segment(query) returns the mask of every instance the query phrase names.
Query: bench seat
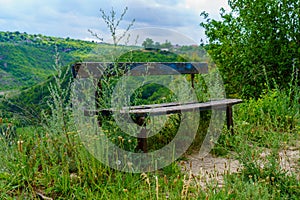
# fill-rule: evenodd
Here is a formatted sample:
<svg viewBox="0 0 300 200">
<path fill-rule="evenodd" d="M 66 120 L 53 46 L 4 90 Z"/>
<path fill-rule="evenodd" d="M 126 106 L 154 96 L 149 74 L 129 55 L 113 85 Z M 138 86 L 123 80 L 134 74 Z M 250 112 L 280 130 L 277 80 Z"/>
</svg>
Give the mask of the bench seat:
<svg viewBox="0 0 300 200">
<path fill-rule="evenodd" d="M 115 108 L 95 110 L 85 110 L 84 112 L 86 116 L 90 116 L 97 115 L 100 113 L 103 115 L 109 115 L 113 113 L 114 112 L 118 112 L 122 114 L 127 114 L 125 113 L 132 114 L 138 116 L 146 116 L 150 115 L 152 116 L 159 115 L 174 114 L 184 112 L 196 111 L 197 109 L 200 111 L 225 108 L 228 106 L 232 106 L 236 104 L 242 103 L 242 99 L 223 99 L 219 100 L 215 100 L 201 103 L 197 102 L 178 103 L 178 102 L 167 103 L 157 104 L 145 105 L 137 106 L 123 107 L 122 109 L 118 110 Z"/>
</svg>

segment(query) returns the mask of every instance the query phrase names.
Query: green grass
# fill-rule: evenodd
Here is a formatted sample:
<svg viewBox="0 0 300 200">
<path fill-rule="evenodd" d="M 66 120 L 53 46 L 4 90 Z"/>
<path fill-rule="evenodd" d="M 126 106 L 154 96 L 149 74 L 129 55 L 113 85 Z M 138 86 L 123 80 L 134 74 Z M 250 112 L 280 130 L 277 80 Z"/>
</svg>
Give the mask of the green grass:
<svg viewBox="0 0 300 200">
<path fill-rule="evenodd" d="M 288 175 L 285 171 L 279 168 L 279 161 L 278 152 L 288 146 L 294 146 L 299 139 L 299 105 L 286 101 L 287 93 L 276 91 L 271 91 L 265 93 L 260 99 L 247 101 L 235 108 L 235 135 L 229 135 L 225 129 L 216 148 L 236 152 L 237 157 L 244 167 L 239 174 L 225 175 L 225 181 L 223 187 L 219 188 L 209 181 L 204 188 L 197 185 L 197 177 L 190 177 L 181 172 L 176 163 L 161 170 L 145 174 L 137 174 L 120 172 L 109 168 L 98 161 L 88 152 L 82 144 L 77 131 L 72 129 L 71 122 L 64 131 L 57 127 L 26 127 L 17 129 L 17 136 L 11 146 L 4 138 L 1 139 L 0 188 L 1 199 L 27 198 L 32 199 L 36 198 L 41 194 L 56 199 L 154 199 L 158 198 L 181 199 L 238 199 L 297 199 L 299 195 L 299 180 L 295 178 L 297 174 Z M 259 154 L 263 148 L 269 148 L 272 153 L 263 160 L 266 164 L 264 168 L 259 167 Z M 292 99 L 299 99 L 299 90 Z M 293 120 L 288 117 L 282 118 L 288 114 Z M 184 190 L 188 185 L 188 191 Z M 58 129 L 61 133 L 57 134 Z M 273 105 L 282 105 L 277 107 Z"/>
<path fill-rule="evenodd" d="M 211 199 L 298 199 L 300 195 L 299 170 L 291 173 L 280 167 L 279 163 L 282 158 L 279 153 L 286 150 L 290 147 L 299 147 L 300 127 L 299 105 L 300 91 L 295 82 L 291 81 L 290 89 L 282 91 L 278 88 L 264 92 L 259 99 L 253 99 L 247 100 L 242 104 L 234 106 L 235 135 L 231 135 L 225 128 L 212 152 L 217 156 L 232 156 L 229 152 L 233 152 L 233 156 L 243 165 L 239 173 L 231 174 L 224 173 L 224 183 L 220 189 L 215 181 L 203 181 L 206 178 L 180 171 L 179 160 L 162 169 L 147 173 L 127 173 L 112 169 L 101 163 L 86 149 L 79 133 L 86 130 L 77 130 L 73 114 L 67 109 L 70 105 L 68 98 L 68 87 L 62 87 L 65 80 L 58 76 L 50 90 L 50 112 L 43 112 L 43 122 L 38 126 L 25 126 L 17 119 L 3 119 L 4 113 L 0 113 L 0 123 L 1 127 L 10 123 L 16 128 L 16 137 L 10 138 L 0 136 L 0 199 L 38 199 L 42 195 L 56 199 Z M 176 131 L 177 116 L 165 123 L 168 127 L 159 134 L 157 140 L 152 141 L 152 148 L 156 149 L 173 137 L 173 127 Z M 111 131 L 111 138 L 120 143 L 120 147 L 131 150 L 135 147 L 136 143 L 122 143 L 128 140 L 119 129 L 107 121 L 106 127 Z M 263 158 L 259 155 L 267 149 L 270 153 Z M 194 142 L 191 150 L 199 148 L 200 143 Z M 300 160 L 290 161 L 299 169 Z M 208 121 L 203 120 L 202 126 L 207 126 Z M 196 140 L 201 140 L 202 134 L 198 134 Z M 209 118 L 209 112 L 203 119 Z M 122 136 L 121 141 L 118 136 Z"/>
</svg>

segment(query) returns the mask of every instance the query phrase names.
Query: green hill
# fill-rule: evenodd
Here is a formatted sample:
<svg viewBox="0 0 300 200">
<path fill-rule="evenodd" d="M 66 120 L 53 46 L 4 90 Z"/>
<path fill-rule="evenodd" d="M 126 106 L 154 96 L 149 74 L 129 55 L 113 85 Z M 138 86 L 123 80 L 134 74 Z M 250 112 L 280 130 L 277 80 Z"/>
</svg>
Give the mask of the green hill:
<svg viewBox="0 0 300 200">
<path fill-rule="evenodd" d="M 119 49 L 121 53 L 117 60 L 121 62 L 180 62 L 186 60 L 187 57 L 195 57 L 194 55 L 190 55 L 197 47 L 184 47 L 177 49 L 175 53 L 157 50 L 144 50 L 128 51 L 136 48 L 134 47 L 118 46 L 116 50 L 113 45 L 105 44 L 101 44 L 67 38 L 66 39 L 39 35 L 30 35 L 25 33 L 13 32 L 0 32 L 0 117 L 4 115 L 16 115 L 27 121 L 39 121 L 41 110 L 47 109 L 47 102 L 50 98 L 48 89 L 50 82 L 54 82 L 54 76 L 55 55 L 59 54 L 59 63 L 63 68 L 70 80 L 72 79 L 71 70 L 71 66 L 73 63 L 81 60 L 86 61 L 111 61 L 112 52 Z M 14 90 L 3 97 L 3 91 Z M 148 87 L 149 91 L 153 87 L 157 86 Z M 148 96 L 150 94 L 143 92 Z M 66 82 L 63 87 L 66 87 Z"/>
<path fill-rule="evenodd" d="M 55 62 L 55 56 L 58 52 L 60 56 L 60 63 L 65 66 L 72 62 L 83 60 L 97 61 L 110 59 L 112 51 L 111 50 L 115 51 L 113 45 L 105 44 L 100 44 L 93 42 L 78 40 L 67 38 L 62 38 L 46 36 L 39 34 L 30 34 L 17 32 L 0 32 L 0 91 L 15 90 L 27 88 L 40 83 L 46 80 L 48 76 L 53 74 L 53 66 Z M 182 46 L 182 47 L 174 49 L 174 53 L 182 56 L 185 58 L 189 57 L 194 61 L 198 61 L 206 55 L 203 47 L 187 46 Z M 147 61 L 160 61 L 164 60 L 169 61 L 176 60 L 175 57 L 167 52 L 153 51 L 147 51 L 141 58 L 134 55 L 135 59 Z M 128 48 L 120 45 L 121 52 L 126 52 Z M 135 47 L 130 47 L 130 49 L 135 49 Z"/>
<path fill-rule="evenodd" d="M 54 76 L 49 76 L 46 80 L 40 83 L 25 89 L 22 89 L 18 91 L 13 93 L 9 93 L 8 95 L 4 96 L 0 96 L 0 116 L 9 117 L 13 116 L 19 119 L 19 121 L 25 124 L 39 123 L 41 120 L 41 113 L 43 110 L 47 112 L 48 108 L 47 101 L 51 101 L 50 93 L 49 88 L 50 83 L 54 84 Z M 70 81 L 72 80 L 72 77 L 70 68 L 66 66 L 63 70 L 63 73 L 67 73 L 67 80 Z M 62 87 L 66 87 L 68 84 L 64 82 Z"/>
<path fill-rule="evenodd" d="M 37 35 L 30 35 L 25 33 L 15 32 L 0 32 L 0 91 L 10 90 L 14 90 L 29 87 L 42 82 L 46 80 L 48 76 L 52 74 L 53 70 L 53 65 L 55 62 L 55 55 L 57 51 L 60 55 L 60 62 L 65 65 L 75 60 L 80 59 L 80 55 L 93 49 L 96 43 L 78 40 L 60 38 Z"/>
<path fill-rule="evenodd" d="M 97 52 L 106 52 L 107 49 L 111 49 L 111 45 L 65 38 L 61 38 L 45 36 L 38 34 L 31 35 L 26 33 L 14 32 L 0 32 L 0 116 L 11 116 L 12 114 L 27 120 L 34 121 L 39 120 L 39 117 L 41 110 L 47 108 L 46 102 L 49 98 L 49 90 L 48 92 L 49 83 L 54 81 L 53 75 L 56 73 L 54 67 L 57 53 L 59 56 L 59 64 L 64 66 L 64 70 L 70 72 L 70 65 L 75 62 L 81 60 L 86 60 L 93 50 L 97 48 Z M 71 78 L 71 73 L 67 75 Z"/>
<path fill-rule="evenodd" d="M 54 79 L 53 76 L 49 76 L 44 81 L 31 87 L 21 89 L 17 94 L 12 94 L 9 98 L 3 99 L 2 106 L 0 104 L 0 109 L 4 110 L 8 113 L 12 113 L 16 114 L 24 120 L 32 122 L 34 121 L 38 122 L 40 119 L 40 112 L 47 109 L 47 101 L 51 99 L 48 89 L 50 83 L 54 83 Z M 131 51 L 122 55 L 122 56 L 118 58 L 118 61 L 123 62 L 175 62 L 179 62 L 184 61 L 182 57 L 170 52 L 156 51 L 142 51 L 139 50 L 135 51 Z M 146 95 L 148 100 L 150 99 L 154 100 L 159 98 L 158 96 L 154 97 L 148 97 L 153 95 L 153 87 L 157 88 L 157 85 L 150 85 L 145 87 L 143 90 L 142 100 Z M 71 64 L 69 64 L 63 67 L 63 72 L 67 74 L 68 80 L 72 81 Z M 167 92 L 163 88 L 159 88 L 161 92 L 164 96 Z M 69 84 L 63 83 L 64 89 Z"/>
</svg>

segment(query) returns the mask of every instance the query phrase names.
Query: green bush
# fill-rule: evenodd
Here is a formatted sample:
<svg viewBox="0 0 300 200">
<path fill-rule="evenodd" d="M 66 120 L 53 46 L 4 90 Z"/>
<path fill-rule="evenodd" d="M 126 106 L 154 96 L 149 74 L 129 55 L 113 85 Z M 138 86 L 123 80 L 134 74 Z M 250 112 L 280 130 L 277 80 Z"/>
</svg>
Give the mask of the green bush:
<svg viewBox="0 0 300 200">
<path fill-rule="evenodd" d="M 238 114 L 239 119 L 245 122 L 258 125 L 267 124 L 276 128 L 286 130 L 293 129 L 299 122 L 299 105 L 297 101 L 297 97 L 299 100 L 299 94 L 294 94 L 297 96 L 292 97 L 293 99 L 288 95 L 286 91 L 278 90 L 272 90 L 261 95 L 261 97 L 256 100 L 252 99 L 248 100 L 247 103 L 241 105 Z"/>
<path fill-rule="evenodd" d="M 268 0 L 255 1 L 249 0 L 229 0 L 228 4 L 230 8 L 228 12 L 223 8 L 220 11 L 221 20 L 210 19 L 208 13 L 202 12 L 205 21 L 201 23 L 210 43 L 206 46 L 209 53 L 220 69 L 226 85 L 227 93 L 232 95 L 236 94 L 248 98 L 258 98 L 267 87 L 275 88 L 274 81 L 267 85 L 267 77 L 272 77 L 281 88 L 289 88 L 290 75 L 300 68 L 300 64 L 299 55 L 300 51 L 299 44 L 299 24 L 300 14 L 299 9 L 293 9 L 299 7 L 299 0 L 280 1 Z"/>
</svg>

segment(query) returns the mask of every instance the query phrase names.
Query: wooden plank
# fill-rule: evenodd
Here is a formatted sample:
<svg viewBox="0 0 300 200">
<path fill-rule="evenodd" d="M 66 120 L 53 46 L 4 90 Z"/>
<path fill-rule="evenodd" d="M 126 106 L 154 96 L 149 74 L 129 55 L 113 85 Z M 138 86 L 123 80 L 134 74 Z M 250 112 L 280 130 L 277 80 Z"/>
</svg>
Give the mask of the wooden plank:
<svg viewBox="0 0 300 200">
<path fill-rule="evenodd" d="M 124 70 L 125 72 L 131 70 L 127 75 L 134 76 L 157 75 L 168 75 L 191 74 L 208 74 L 208 64 L 203 62 L 147 62 L 149 63 L 143 62 L 129 63 L 121 62 L 123 63 L 101 62 L 85 62 L 81 63 L 77 63 L 72 66 L 73 78 L 87 78 L 91 76 L 91 75 L 95 78 L 100 78 L 104 73 L 109 76 L 117 75 L 117 73 L 114 69 Z"/>
<path fill-rule="evenodd" d="M 185 102 L 187 103 L 181 102 L 182 103 L 178 102 L 172 102 L 170 103 L 165 103 L 157 104 L 143 105 L 135 106 L 125 107 L 122 109 L 126 109 L 130 108 L 131 110 L 136 109 L 144 109 L 164 107 L 175 106 L 179 105 L 188 104 L 199 103 L 197 102 Z"/>
<path fill-rule="evenodd" d="M 85 62 L 87 63 L 77 63 L 72 66 L 72 73 L 74 78 L 88 78 L 92 76 L 96 78 L 98 78 L 102 76 L 104 72 L 104 67 L 100 64 L 102 63 L 89 63 Z"/>
<path fill-rule="evenodd" d="M 197 103 L 178 105 L 166 107 L 149 108 L 145 109 L 133 109 L 127 108 L 129 109 L 123 109 L 116 112 L 120 112 L 121 114 L 125 113 L 134 114 L 138 116 L 141 115 L 141 116 L 149 114 L 152 115 L 159 115 L 172 114 L 177 113 L 194 111 L 198 110 L 203 111 L 203 110 L 220 109 L 226 109 L 227 105 L 232 105 L 237 104 L 242 102 L 242 100 L 238 99 L 222 99 L 224 100 L 219 100 L 201 103 Z"/>
<path fill-rule="evenodd" d="M 162 104 L 144 105 L 145 107 L 140 106 L 126 107 L 121 108 L 123 109 L 118 110 L 114 108 L 107 109 L 103 109 L 98 111 L 85 111 L 85 116 L 90 116 L 98 114 L 99 112 L 103 114 L 104 115 L 109 115 L 113 113 L 113 112 L 117 112 L 123 114 L 133 114 L 137 116 L 157 115 L 175 114 L 176 113 L 195 111 L 199 110 L 199 111 L 215 109 L 226 109 L 228 105 L 232 106 L 232 105 L 240 103 L 242 103 L 242 99 L 223 99 L 221 100 L 217 100 L 201 103 L 196 102 L 184 103 L 177 103 L 177 102 Z"/>
</svg>

